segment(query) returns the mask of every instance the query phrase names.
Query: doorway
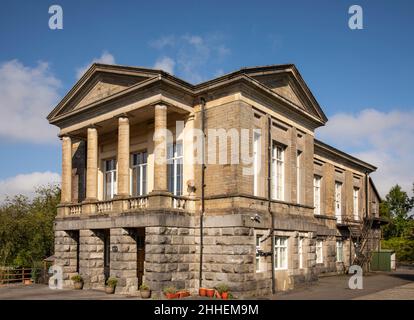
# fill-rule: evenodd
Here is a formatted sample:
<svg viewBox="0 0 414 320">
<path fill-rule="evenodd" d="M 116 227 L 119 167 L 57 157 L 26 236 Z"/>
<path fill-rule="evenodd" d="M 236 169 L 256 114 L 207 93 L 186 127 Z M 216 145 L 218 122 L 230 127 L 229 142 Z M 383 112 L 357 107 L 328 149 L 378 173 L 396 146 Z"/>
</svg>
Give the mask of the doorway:
<svg viewBox="0 0 414 320">
<path fill-rule="evenodd" d="M 109 229 L 106 229 L 102 230 L 104 246 L 104 270 L 105 284 L 110 275 L 110 231 Z"/>
<path fill-rule="evenodd" d="M 145 250 L 145 228 L 143 227 L 141 228 L 137 228 L 135 232 L 135 237 L 137 252 L 137 268 L 138 288 L 142 283 L 144 272 Z"/>
</svg>

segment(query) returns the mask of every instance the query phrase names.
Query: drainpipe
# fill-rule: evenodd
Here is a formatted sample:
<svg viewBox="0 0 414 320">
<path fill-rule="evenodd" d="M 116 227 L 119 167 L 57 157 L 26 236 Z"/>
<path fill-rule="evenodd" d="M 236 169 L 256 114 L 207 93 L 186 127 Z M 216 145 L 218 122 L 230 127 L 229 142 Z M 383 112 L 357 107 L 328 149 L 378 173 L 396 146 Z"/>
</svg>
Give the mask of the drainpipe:
<svg viewBox="0 0 414 320">
<path fill-rule="evenodd" d="M 275 294 L 275 272 L 274 268 L 275 264 L 274 257 L 275 254 L 274 249 L 275 244 L 274 243 L 274 220 L 273 213 L 271 209 L 271 162 L 272 142 L 271 135 L 272 123 L 271 118 L 272 117 L 268 116 L 268 161 L 267 190 L 268 210 L 271 220 L 271 228 L 270 232 L 271 238 L 271 261 L 272 267 L 271 265 L 272 287 L 272 294 Z"/>
<path fill-rule="evenodd" d="M 365 186 L 366 204 L 365 217 L 368 218 L 369 218 L 369 212 L 370 214 L 369 205 L 369 178 L 370 180 L 369 174 L 367 171 L 365 174 Z"/>
<path fill-rule="evenodd" d="M 204 98 L 201 98 L 201 129 L 203 134 L 203 138 L 201 154 L 202 161 L 201 180 L 201 201 L 200 224 L 200 254 L 199 261 L 200 259 L 199 272 L 199 287 L 202 288 L 202 277 L 203 255 L 203 221 L 205 210 L 205 171 L 206 167 L 205 162 L 205 140 L 206 136 L 205 131 L 205 106 L 206 102 Z"/>
</svg>

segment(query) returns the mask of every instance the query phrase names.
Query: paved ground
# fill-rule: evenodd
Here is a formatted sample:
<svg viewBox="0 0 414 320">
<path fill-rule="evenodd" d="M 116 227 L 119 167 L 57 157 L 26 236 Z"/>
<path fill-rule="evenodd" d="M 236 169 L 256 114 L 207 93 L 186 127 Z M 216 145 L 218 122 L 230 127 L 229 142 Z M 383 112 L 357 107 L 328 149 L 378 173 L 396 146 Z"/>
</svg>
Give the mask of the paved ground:
<svg viewBox="0 0 414 320">
<path fill-rule="evenodd" d="M 281 292 L 267 299 L 284 300 L 338 300 L 361 299 L 373 299 L 377 300 L 386 299 L 414 299 L 414 270 L 406 269 L 401 269 L 397 271 L 389 273 L 371 273 L 363 276 L 363 289 L 360 290 L 356 289 L 352 290 L 348 288 L 349 275 L 322 277 L 316 283 L 298 288 L 289 292 Z"/>
<path fill-rule="evenodd" d="M 270 297 L 265 297 L 262 299 L 287 300 L 313 300 L 324 299 L 333 300 L 364 299 L 371 300 L 394 299 L 410 299 L 414 300 L 414 270 L 403 269 L 390 273 L 373 273 L 364 276 L 363 290 L 352 290 L 348 288 L 349 275 L 338 276 L 322 277 L 319 281 L 311 285 L 307 285 L 288 292 L 282 292 Z M 30 299 L 49 300 L 53 299 L 62 300 L 96 300 L 119 299 L 141 299 L 138 297 L 127 296 L 119 295 L 107 295 L 103 291 L 93 290 L 52 290 L 44 285 L 32 285 L 28 286 L 18 285 L 19 286 L 0 287 L 0 300 L 13 299 Z"/>
</svg>

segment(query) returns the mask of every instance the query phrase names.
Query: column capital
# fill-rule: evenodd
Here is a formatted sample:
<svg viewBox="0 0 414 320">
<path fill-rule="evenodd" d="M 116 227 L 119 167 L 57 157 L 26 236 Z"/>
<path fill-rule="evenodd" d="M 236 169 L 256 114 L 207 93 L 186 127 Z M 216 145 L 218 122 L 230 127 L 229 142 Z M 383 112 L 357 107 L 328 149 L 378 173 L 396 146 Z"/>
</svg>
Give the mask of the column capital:
<svg viewBox="0 0 414 320">
<path fill-rule="evenodd" d="M 157 109 L 164 110 L 162 109 L 167 109 L 167 105 L 162 103 L 157 103 L 156 105 L 155 103 L 155 108 Z"/>
</svg>

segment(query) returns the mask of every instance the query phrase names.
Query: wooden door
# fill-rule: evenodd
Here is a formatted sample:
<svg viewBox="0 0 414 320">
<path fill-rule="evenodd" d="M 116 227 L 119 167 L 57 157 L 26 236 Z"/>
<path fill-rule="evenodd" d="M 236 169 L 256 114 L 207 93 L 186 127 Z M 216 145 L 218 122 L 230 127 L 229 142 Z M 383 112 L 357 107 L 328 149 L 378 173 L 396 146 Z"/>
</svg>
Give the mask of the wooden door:
<svg viewBox="0 0 414 320">
<path fill-rule="evenodd" d="M 138 286 L 142 285 L 142 281 L 144 273 L 145 250 L 145 228 L 137 228 L 136 236 L 137 254 L 137 270 Z"/>
</svg>

